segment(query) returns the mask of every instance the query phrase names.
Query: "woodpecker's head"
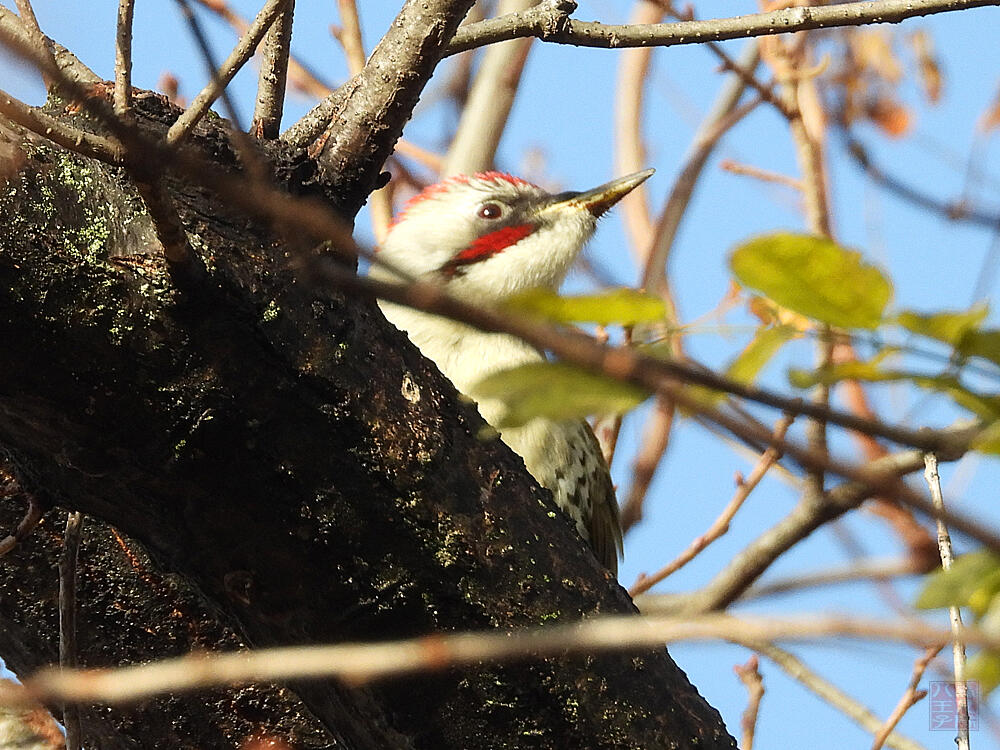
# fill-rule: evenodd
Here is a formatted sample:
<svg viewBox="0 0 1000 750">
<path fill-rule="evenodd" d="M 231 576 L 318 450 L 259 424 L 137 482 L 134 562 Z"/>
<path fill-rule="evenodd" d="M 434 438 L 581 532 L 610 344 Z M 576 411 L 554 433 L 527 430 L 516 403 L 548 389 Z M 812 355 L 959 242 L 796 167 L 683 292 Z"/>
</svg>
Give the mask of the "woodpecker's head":
<svg viewBox="0 0 1000 750">
<path fill-rule="evenodd" d="M 610 182 L 592 190 L 552 195 L 532 183 L 498 172 L 453 177 L 427 188 L 410 200 L 392 225 L 379 253 L 388 263 L 411 276 L 445 283 L 453 294 L 475 301 L 498 301 L 529 288 L 558 287 L 575 258 L 595 231 L 597 219 L 619 200 L 654 173 L 651 168 Z"/>
</svg>

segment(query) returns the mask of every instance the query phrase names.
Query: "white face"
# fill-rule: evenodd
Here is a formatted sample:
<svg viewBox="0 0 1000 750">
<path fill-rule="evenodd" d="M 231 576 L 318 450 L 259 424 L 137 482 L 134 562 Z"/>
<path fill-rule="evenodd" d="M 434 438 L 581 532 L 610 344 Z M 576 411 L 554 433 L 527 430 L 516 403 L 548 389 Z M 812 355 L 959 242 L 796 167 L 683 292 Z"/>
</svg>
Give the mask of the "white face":
<svg viewBox="0 0 1000 750">
<path fill-rule="evenodd" d="M 573 261 L 596 228 L 596 217 L 585 207 L 566 203 L 552 204 L 551 195 L 536 186 L 496 172 L 482 175 L 453 178 L 427 189 L 409 203 L 390 230 L 379 256 L 411 276 L 444 282 L 452 294 L 473 301 L 498 301 L 529 288 L 557 288 Z"/>
</svg>

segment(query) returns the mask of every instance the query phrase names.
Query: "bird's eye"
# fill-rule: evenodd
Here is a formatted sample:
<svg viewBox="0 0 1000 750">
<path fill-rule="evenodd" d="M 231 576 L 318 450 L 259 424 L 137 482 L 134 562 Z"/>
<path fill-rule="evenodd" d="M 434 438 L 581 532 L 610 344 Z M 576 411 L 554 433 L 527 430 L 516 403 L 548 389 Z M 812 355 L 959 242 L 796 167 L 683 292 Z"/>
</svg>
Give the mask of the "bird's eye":
<svg viewBox="0 0 1000 750">
<path fill-rule="evenodd" d="M 490 202 L 480 206 L 477 212 L 477 216 L 484 219 L 492 220 L 500 218 L 503 214 L 503 210 L 499 204 Z"/>
</svg>

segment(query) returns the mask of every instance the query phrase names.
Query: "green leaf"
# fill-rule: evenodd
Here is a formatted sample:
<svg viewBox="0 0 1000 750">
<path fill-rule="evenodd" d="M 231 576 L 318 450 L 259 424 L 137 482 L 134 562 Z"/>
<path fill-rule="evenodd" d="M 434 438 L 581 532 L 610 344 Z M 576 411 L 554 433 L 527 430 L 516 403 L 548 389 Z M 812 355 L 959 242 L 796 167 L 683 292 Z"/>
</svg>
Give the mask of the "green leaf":
<svg viewBox="0 0 1000 750">
<path fill-rule="evenodd" d="M 538 417 L 560 420 L 586 417 L 593 414 L 622 413 L 633 408 L 647 398 L 649 394 L 640 388 L 563 363 L 538 362 L 523 365 L 488 376 L 473 387 L 470 395 L 478 399 L 498 399 L 506 405 L 507 411 L 501 421 L 500 427 L 518 426 Z"/>
<path fill-rule="evenodd" d="M 968 332 L 963 338 L 957 348 L 960 353 L 969 357 L 973 356 L 983 358 L 995 364 L 1000 366 L 1000 329 L 983 329 Z"/>
<path fill-rule="evenodd" d="M 979 305 L 967 311 L 925 314 L 905 310 L 897 318 L 897 322 L 906 329 L 918 334 L 949 344 L 962 356 L 982 358 L 1000 366 L 1000 328 L 979 329 L 979 326 L 988 315 L 988 308 L 984 305 Z"/>
<path fill-rule="evenodd" d="M 794 326 L 778 326 L 776 327 L 760 328 L 746 347 L 732 360 L 725 373 L 727 377 L 741 383 L 752 383 L 766 365 L 787 341 L 798 333 Z M 727 399 L 729 395 L 726 391 L 688 384 L 685 388 L 686 395 L 707 408 L 714 408 Z"/>
<path fill-rule="evenodd" d="M 790 369 L 788 373 L 789 382 L 796 388 L 810 388 L 818 384 L 831 385 L 844 380 L 856 380 L 870 382 L 892 381 L 906 378 L 908 374 L 895 371 L 880 369 L 881 363 L 899 350 L 887 346 L 869 361 L 850 361 L 814 370 Z"/>
<path fill-rule="evenodd" d="M 1000 454 L 1000 422 L 993 422 L 982 431 L 972 442 L 971 448 L 982 453 L 991 454 Z"/>
<path fill-rule="evenodd" d="M 911 311 L 903 311 L 895 318 L 898 324 L 914 333 L 938 340 L 948 344 L 957 349 L 965 336 L 970 332 L 978 328 L 988 313 L 988 308 L 984 305 L 979 305 L 967 311 L 961 312 L 945 312 L 929 314 L 924 314 Z"/>
<path fill-rule="evenodd" d="M 529 290 L 511 298 L 505 305 L 510 310 L 561 323 L 592 323 L 602 325 L 616 324 L 628 326 L 643 322 L 653 322 L 664 319 L 666 312 L 666 306 L 663 300 L 652 295 L 626 288 L 619 288 L 595 294 L 570 296 L 561 296 L 552 290 L 538 289 Z"/>
<path fill-rule="evenodd" d="M 759 329 L 752 340 L 744 350 L 732 361 L 727 369 L 726 374 L 730 379 L 743 383 L 752 383 L 762 369 L 789 339 L 796 335 L 796 329 L 790 325 Z"/>
<path fill-rule="evenodd" d="M 970 679 L 977 680 L 980 684 L 980 699 L 984 698 L 1000 684 L 1000 655 L 994 652 L 982 650 L 976 654 L 968 661 L 966 675 Z"/>
<path fill-rule="evenodd" d="M 919 388 L 946 394 L 956 405 L 989 422 L 1000 419 L 1000 395 L 979 393 L 968 388 L 955 376 L 950 374 L 932 375 L 908 371 L 879 369 L 878 365 L 888 352 L 883 352 L 878 356 L 866 362 L 848 362 L 812 371 L 789 369 L 788 378 L 791 384 L 798 388 L 808 388 L 821 383 L 830 385 L 846 380 L 854 380 L 868 382 L 895 382 L 906 381 Z"/>
<path fill-rule="evenodd" d="M 801 314 L 837 327 L 874 329 L 879 325 L 892 292 L 891 282 L 876 267 L 864 262 L 858 252 L 848 250 L 827 239 L 810 235 L 777 233 L 755 238 L 736 248 L 730 256 L 730 266 L 735 276 L 743 285 L 762 292 L 779 304 Z"/>
<path fill-rule="evenodd" d="M 939 570 L 927 577 L 927 581 L 916 602 L 916 607 L 926 609 L 956 606 L 971 606 L 979 616 L 989 608 L 989 604 L 1000 589 L 1000 558 L 988 551 L 979 551 L 957 557 L 949 571 Z"/>
</svg>

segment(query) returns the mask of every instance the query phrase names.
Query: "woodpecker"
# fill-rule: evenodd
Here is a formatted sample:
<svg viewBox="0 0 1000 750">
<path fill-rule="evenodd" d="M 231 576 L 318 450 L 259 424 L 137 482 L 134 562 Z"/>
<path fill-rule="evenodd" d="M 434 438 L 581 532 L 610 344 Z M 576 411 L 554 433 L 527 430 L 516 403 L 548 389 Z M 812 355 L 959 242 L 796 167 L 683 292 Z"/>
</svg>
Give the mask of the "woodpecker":
<svg viewBox="0 0 1000 750">
<path fill-rule="evenodd" d="M 409 201 L 391 226 L 378 254 L 387 264 L 373 266 L 371 276 L 387 280 L 418 279 L 440 282 L 453 297 L 489 307 L 531 288 L 556 289 L 596 228 L 598 218 L 654 172 L 650 169 L 614 180 L 590 191 L 552 194 L 529 182 L 498 171 L 455 176 L 428 187 Z M 609 470 L 593 432 L 585 421 L 537 418 L 520 427 L 499 428 L 500 439 L 524 460 L 525 466 L 542 487 L 547 488 L 604 565 L 616 575 L 622 543 L 618 509 Z M 387 319 L 397 327 L 464 393 L 469 393 L 478 382 L 494 372 L 545 359 L 539 350 L 512 335 L 483 332 L 463 323 L 383 301 L 379 304 Z M 499 402 L 485 399 L 477 404 L 484 419 L 497 429 L 505 407 Z"/>
</svg>

